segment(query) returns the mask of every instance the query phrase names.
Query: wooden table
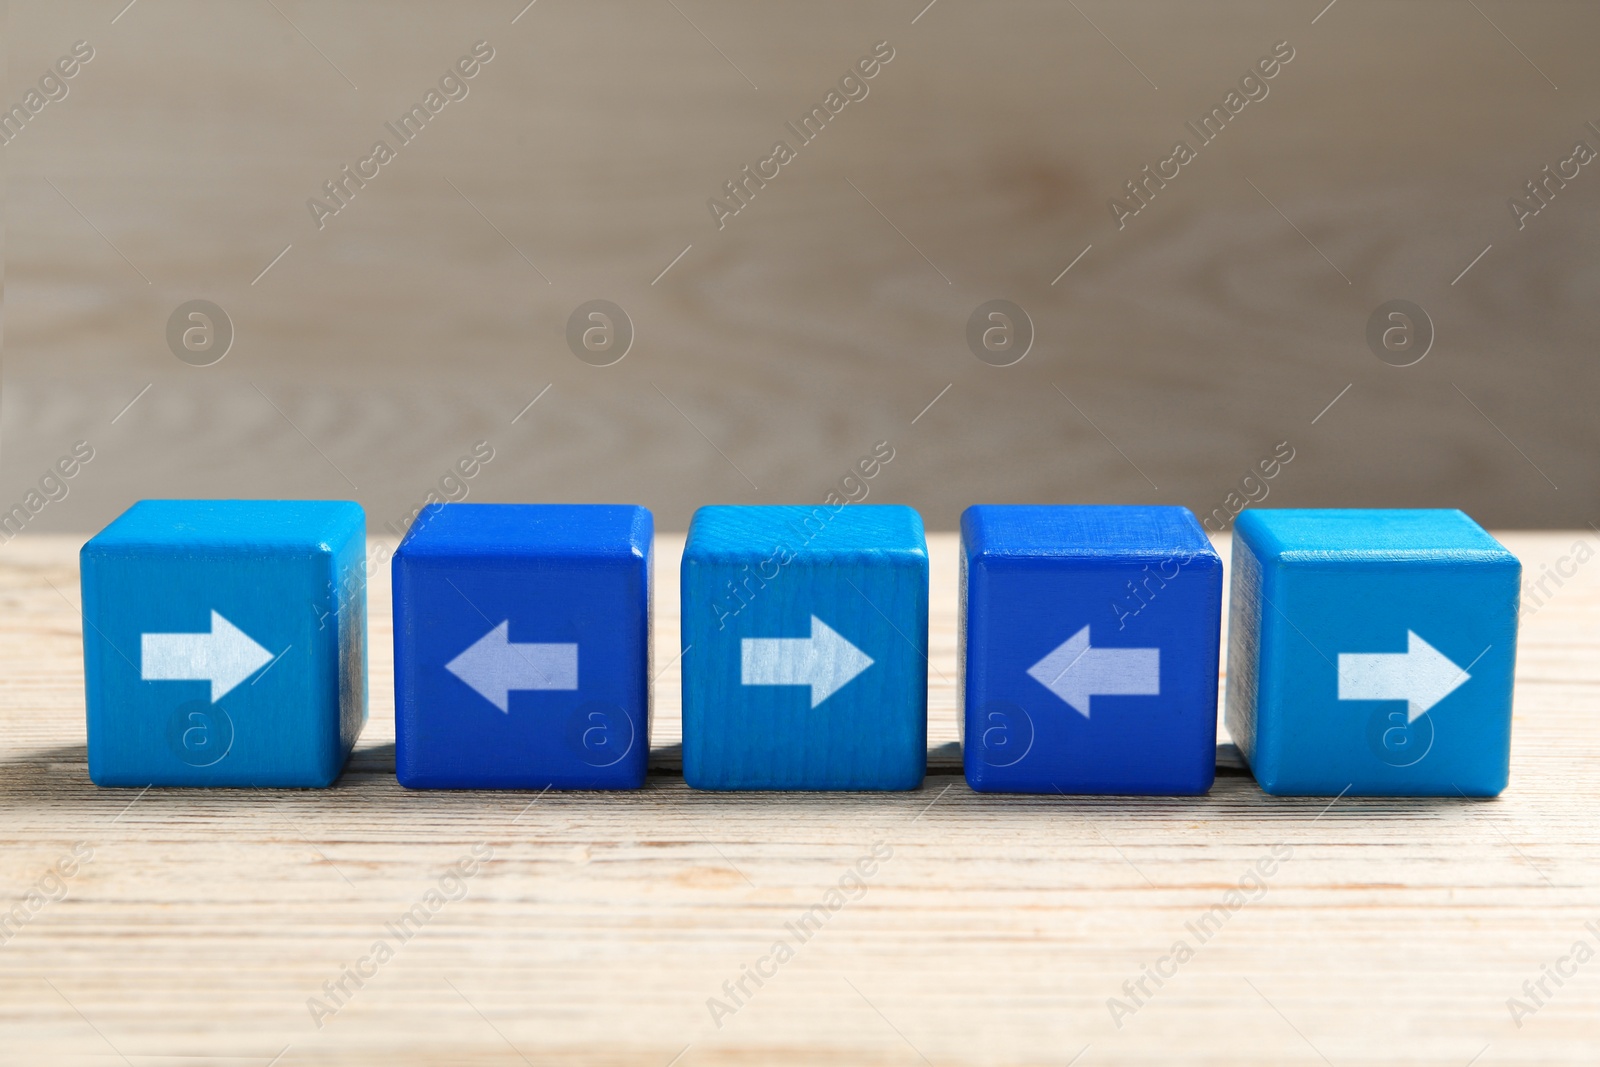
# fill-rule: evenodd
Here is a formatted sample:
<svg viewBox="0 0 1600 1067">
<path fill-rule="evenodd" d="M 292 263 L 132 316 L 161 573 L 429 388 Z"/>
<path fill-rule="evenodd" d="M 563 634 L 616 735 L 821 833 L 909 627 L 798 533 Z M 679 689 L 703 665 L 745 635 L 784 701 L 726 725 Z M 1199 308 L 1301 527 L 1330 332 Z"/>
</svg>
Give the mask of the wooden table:
<svg viewBox="0 0 1600 1067">
<path fill-rule="evenodd" d="M 406 793 L 394 782 L 388 585 L 372 589 L 372 719 L 344 778 L 321 793 L 96 790 L 86 779 L 75 538 L 21 538 L 0 548 L 0 813 L 0 903 L 20 902 L 25 918 L 0 948 L 0 1060 L 9 1063 L 603 1063 L 657 1067 L 738 1062 L 872 1064 L 1593 1064 L 1600 1055 L 1600 962 L 1585 962 L 1538 1006 L 1522 988 L 1581 941 L 1600 946 L 1600 830 L 1595 820 L 1600 569 L 1585 564 L 1525 620 L 1519 664 L 1512 786 L 1500 800 L 1286 800 L 1264 796 L 1245 773 L 1223 773 L 1208 798 L 1147 800 L 980 796 L 966 789 L 954 752 L 954 538 L 934 537 L 929 778 L 920 792 L 896 795 L 711 795 L 689 791 L 671 769 L 678 730 L 676 567 L 681 537 L 659 545 L 655 761 L 663 767 L 639 794 Z M 1586 532 L 1504 535 L 1534 575 L 1595 536 Z M 1241 907 L 1216 909 L 1263 858 L 1284 858 Z M 864 856 L 870 873 L 829 912 L 828 894 Z M 770 975 L 734 1001 L 724 988 L 757 964 Z M 788 927 L 820 902 L 818 929 L 803 942 Z M 404 941 L 391 926 L 420 902 L 420 917 Z M 1194 950 L 1181 965 L 1160 962 L 1181 938 Z M 794 949 L 781 964 L 767 955 L 780 938 Z M 736 1010 L 713 1021 L 711 997 Z M 1513 1021 L 1508 997 L 1534 1010 Z M 312 997 L 332 1009 L 313 1022 Z M 381 938 L 393 956 L 369 956 Z"/>
</svg>

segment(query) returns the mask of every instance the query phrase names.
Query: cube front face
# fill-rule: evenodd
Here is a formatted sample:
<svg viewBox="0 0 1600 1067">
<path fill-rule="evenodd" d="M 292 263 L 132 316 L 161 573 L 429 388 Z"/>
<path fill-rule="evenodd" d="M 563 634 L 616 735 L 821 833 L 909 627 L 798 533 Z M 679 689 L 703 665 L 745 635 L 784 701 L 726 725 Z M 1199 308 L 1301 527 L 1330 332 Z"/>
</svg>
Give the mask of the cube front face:
<svg viewBox="0 0 1600 1067">
<path fill-rule="evenodd" d="M 1507 784 L 1521 564 L 1460 512 L 1262 512 L 1247 512 L 1236 529 L 1227 705 L 1228 725 L 1263 789 L 1279 795 L 1494 796 Z M 1414 548 L 1397 547 L 1384 523 L 1411 524 L 1418 531 Z M 1364 549 L 1350 539 L 1350 523 L 1369 523 L 1373 546 Z M 1344 528 L 1329 531 L 1330 548 L 1316 546 L 1319 515 Z"/>
<path fill-rule="evenodd" d="M 721 790 L 905 790 L 918 788 L 926 770 L 928 566 L 921 518 L 909 508 L 869 505 L 802 507 L 712 507 L 700 509 L 693 520 L 682 566 L 684 776 L 693 788 Z"/>
<path fill-rule="evenodd" d="M 366 718 L 365 516 L 354 503 L 273 501 L 145 501 L 136 505 L 85 546 L 81 553 L 89 771 L 95 784 L 112 786 L 322 787 L 336 780 Z"/>
<path fill-rule="evenodd" d="M 1203 793 L 1211 787 L 1215 768 L 1217 670 L 1220 626 L 1221 563 L 1192 515 L 1182 508 L 983 506 L 968 509 L 962 523 L 962 680 L 963 760 L 970 787 L 987 792 L 1180 795 Z"/>
<path fill-rule="evenodd" d="M 448 504 L 423 511 L 394 558 L 397 776 L 408 788 L 635 789 L 644 783 L 649 752 L 651 519 L 643 508 L 602 505 Z"/>
</svg>

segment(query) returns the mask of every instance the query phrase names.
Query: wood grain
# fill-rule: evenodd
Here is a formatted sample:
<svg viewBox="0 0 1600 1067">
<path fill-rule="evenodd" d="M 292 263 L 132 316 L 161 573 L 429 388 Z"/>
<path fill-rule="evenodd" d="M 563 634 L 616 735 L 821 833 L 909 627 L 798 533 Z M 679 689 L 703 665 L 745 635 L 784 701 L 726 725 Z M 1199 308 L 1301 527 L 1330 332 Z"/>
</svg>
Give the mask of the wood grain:
<svg viewBox="0 0 1600 1067">
<path fill-rule="evenodd" d="M 638 794 L 405 793 L 393 779 L 389 595 L 383 570 L 371 589 L 373 717 L 344 778 L 327 792 L 97 791 L 85 777 L 75 538 L 23 538 L 0 549 L 0 903 L 20 902 L 79 841 L 94 853 L 0 950 L 0 1062 L 23 1064 L 333 1063 L 864 1064 L 1313 1064 L 1591 1064 L 1600 1036 L 1600 963 L 1587 963 L 1518 1029 L 1505 1003 L 1600 921 L 1600 847 L 1593 768 L 1600 757 L 1600 572 L 1586 561 L 1523 620 L 1511 787 L 1498 801 L 1294 800 L 1265 797 L 1247 776 L 1224 773 L 1206 798 L 1106 800 L 973 795 L 948 761 L 916 794 L 715 795 L 692 792 L 664 769 Z M 318 1030 L 306 1004 L 430 892 L 458 886 L 446 869 L 492 848 L 465 885 Z M 955 541 L 932 536 L 931 747 L 953 741 Z M 682 538 L 659 541 L 657 758 L 670 765 L 677 705 L 675 560 Z M 1210 913 L 1217 932 L 1118 1029 L 1106 1005 Z M 797 951 L 719 1030 L 705 1004 L 781 939 Z M 804 945 L 787 928 L 816 905 L 875 844 L 893 852 Z M 1533 576 L 1593 534 L 1505 534 Z M 1219 919 L 1214 909 L 1274 848 L 1291 850 L 1258 898 Z"/>
</svg>

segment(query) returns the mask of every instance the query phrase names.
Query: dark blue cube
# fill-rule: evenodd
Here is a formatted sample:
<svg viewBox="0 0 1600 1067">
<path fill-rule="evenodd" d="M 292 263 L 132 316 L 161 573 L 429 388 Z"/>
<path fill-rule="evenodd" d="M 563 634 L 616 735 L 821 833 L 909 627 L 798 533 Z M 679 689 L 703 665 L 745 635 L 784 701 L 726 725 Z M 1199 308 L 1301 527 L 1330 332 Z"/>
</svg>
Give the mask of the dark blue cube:
<svg viewBox="0 0 1600 1067">
<path fill-rule="evenodd" d="M 630 505 L 432 504 L 421 512 L 397 550 L 393 563 L 397 777 L 406 788 L 633 789 L 643 785 L 648 760 L 650 699 L 650 603 L 653 522 L 648 510 Z"/>
<path fill-rule="evenodd" d="M 1185 508 L 1156 506 L 982 506 L 969 507 L 962 516 L 961 624 L 963 753 L 966 778 L 973 789 L 988 792 L 1178 795 L 1206 793 L 1214 779 L 1222 564 L 1193 514 Z"/>
</svg>

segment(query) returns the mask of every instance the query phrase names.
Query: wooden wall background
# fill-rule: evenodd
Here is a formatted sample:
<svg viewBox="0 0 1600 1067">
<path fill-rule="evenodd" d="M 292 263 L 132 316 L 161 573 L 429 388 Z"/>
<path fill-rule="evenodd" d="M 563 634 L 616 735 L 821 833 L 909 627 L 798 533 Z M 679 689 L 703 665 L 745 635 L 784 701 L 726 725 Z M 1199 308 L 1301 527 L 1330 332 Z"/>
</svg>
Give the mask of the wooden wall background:
<svg viewBox="0 0 1600 1067">
<path fill-rule="evenodd" d="M 0 407 L 0 506 L 10 507 L 75 440 L 90 441 L 96 457 L 31 523 L 37 531 L 93 530 L 140 496 L 229 494 L 356 497 L 376 530 L 402 520 L 474 441 L 491 441 L 496 457 L 471 484 L 471 499 L 625 500 L 652 506 L 663 528 L 682 528 L 698 503 L 815 500 L 879 439 L 897 450 L 870 498 L 913 503 L 940 529 L 973 500 L 1180 502 L 1207 512 L 1280 440 L 1297 456 L 1270 485 L 1273 505 L 1462 505 L 1488 525 L 1581 527 L 1595 518 L 1598 168 L 1587 167 L 1519 232 L 1505 201 L 1581 139 L 1600 149 L 1600 8 L 1580 0 L 1235 0 L 1215 3 L 920 0 L 751 5 L 709 0 L 320 3 L 297 0 L 13 2 L 6 17 L 7 107 L 80 39 L 96 56 L 7 146 L 5 359 Z M 880 40 L 896 57 L 797 160 L 719 233 L 705 203 Z M 1120 233 L 1105 203 L 1280 40 L 1296 56 L 1224 133 Z M 305 203 L 480 39 L 495 59 L 320 232 Z M 987 367 L 965 348 L 966 317 L 989 298 L 1012 299 L 1031 313 L 1038 340 L 1016 367 Z M 1438 328 L 1432 352 L 1409 369 L 1381 364 L 1362 339 L 1369 313 L 1392 297 L 1421 303 Z M 567 314 L 592 297 L 622 304 L 638 333 L 627 359 L 606 369 L 579 362 L 563 341 Z M 227 358 L 203 369 L 176 360 L 163 335 L 172 309 L 193 297 L 222 305 L 237 330 Z"/>
</svg>

